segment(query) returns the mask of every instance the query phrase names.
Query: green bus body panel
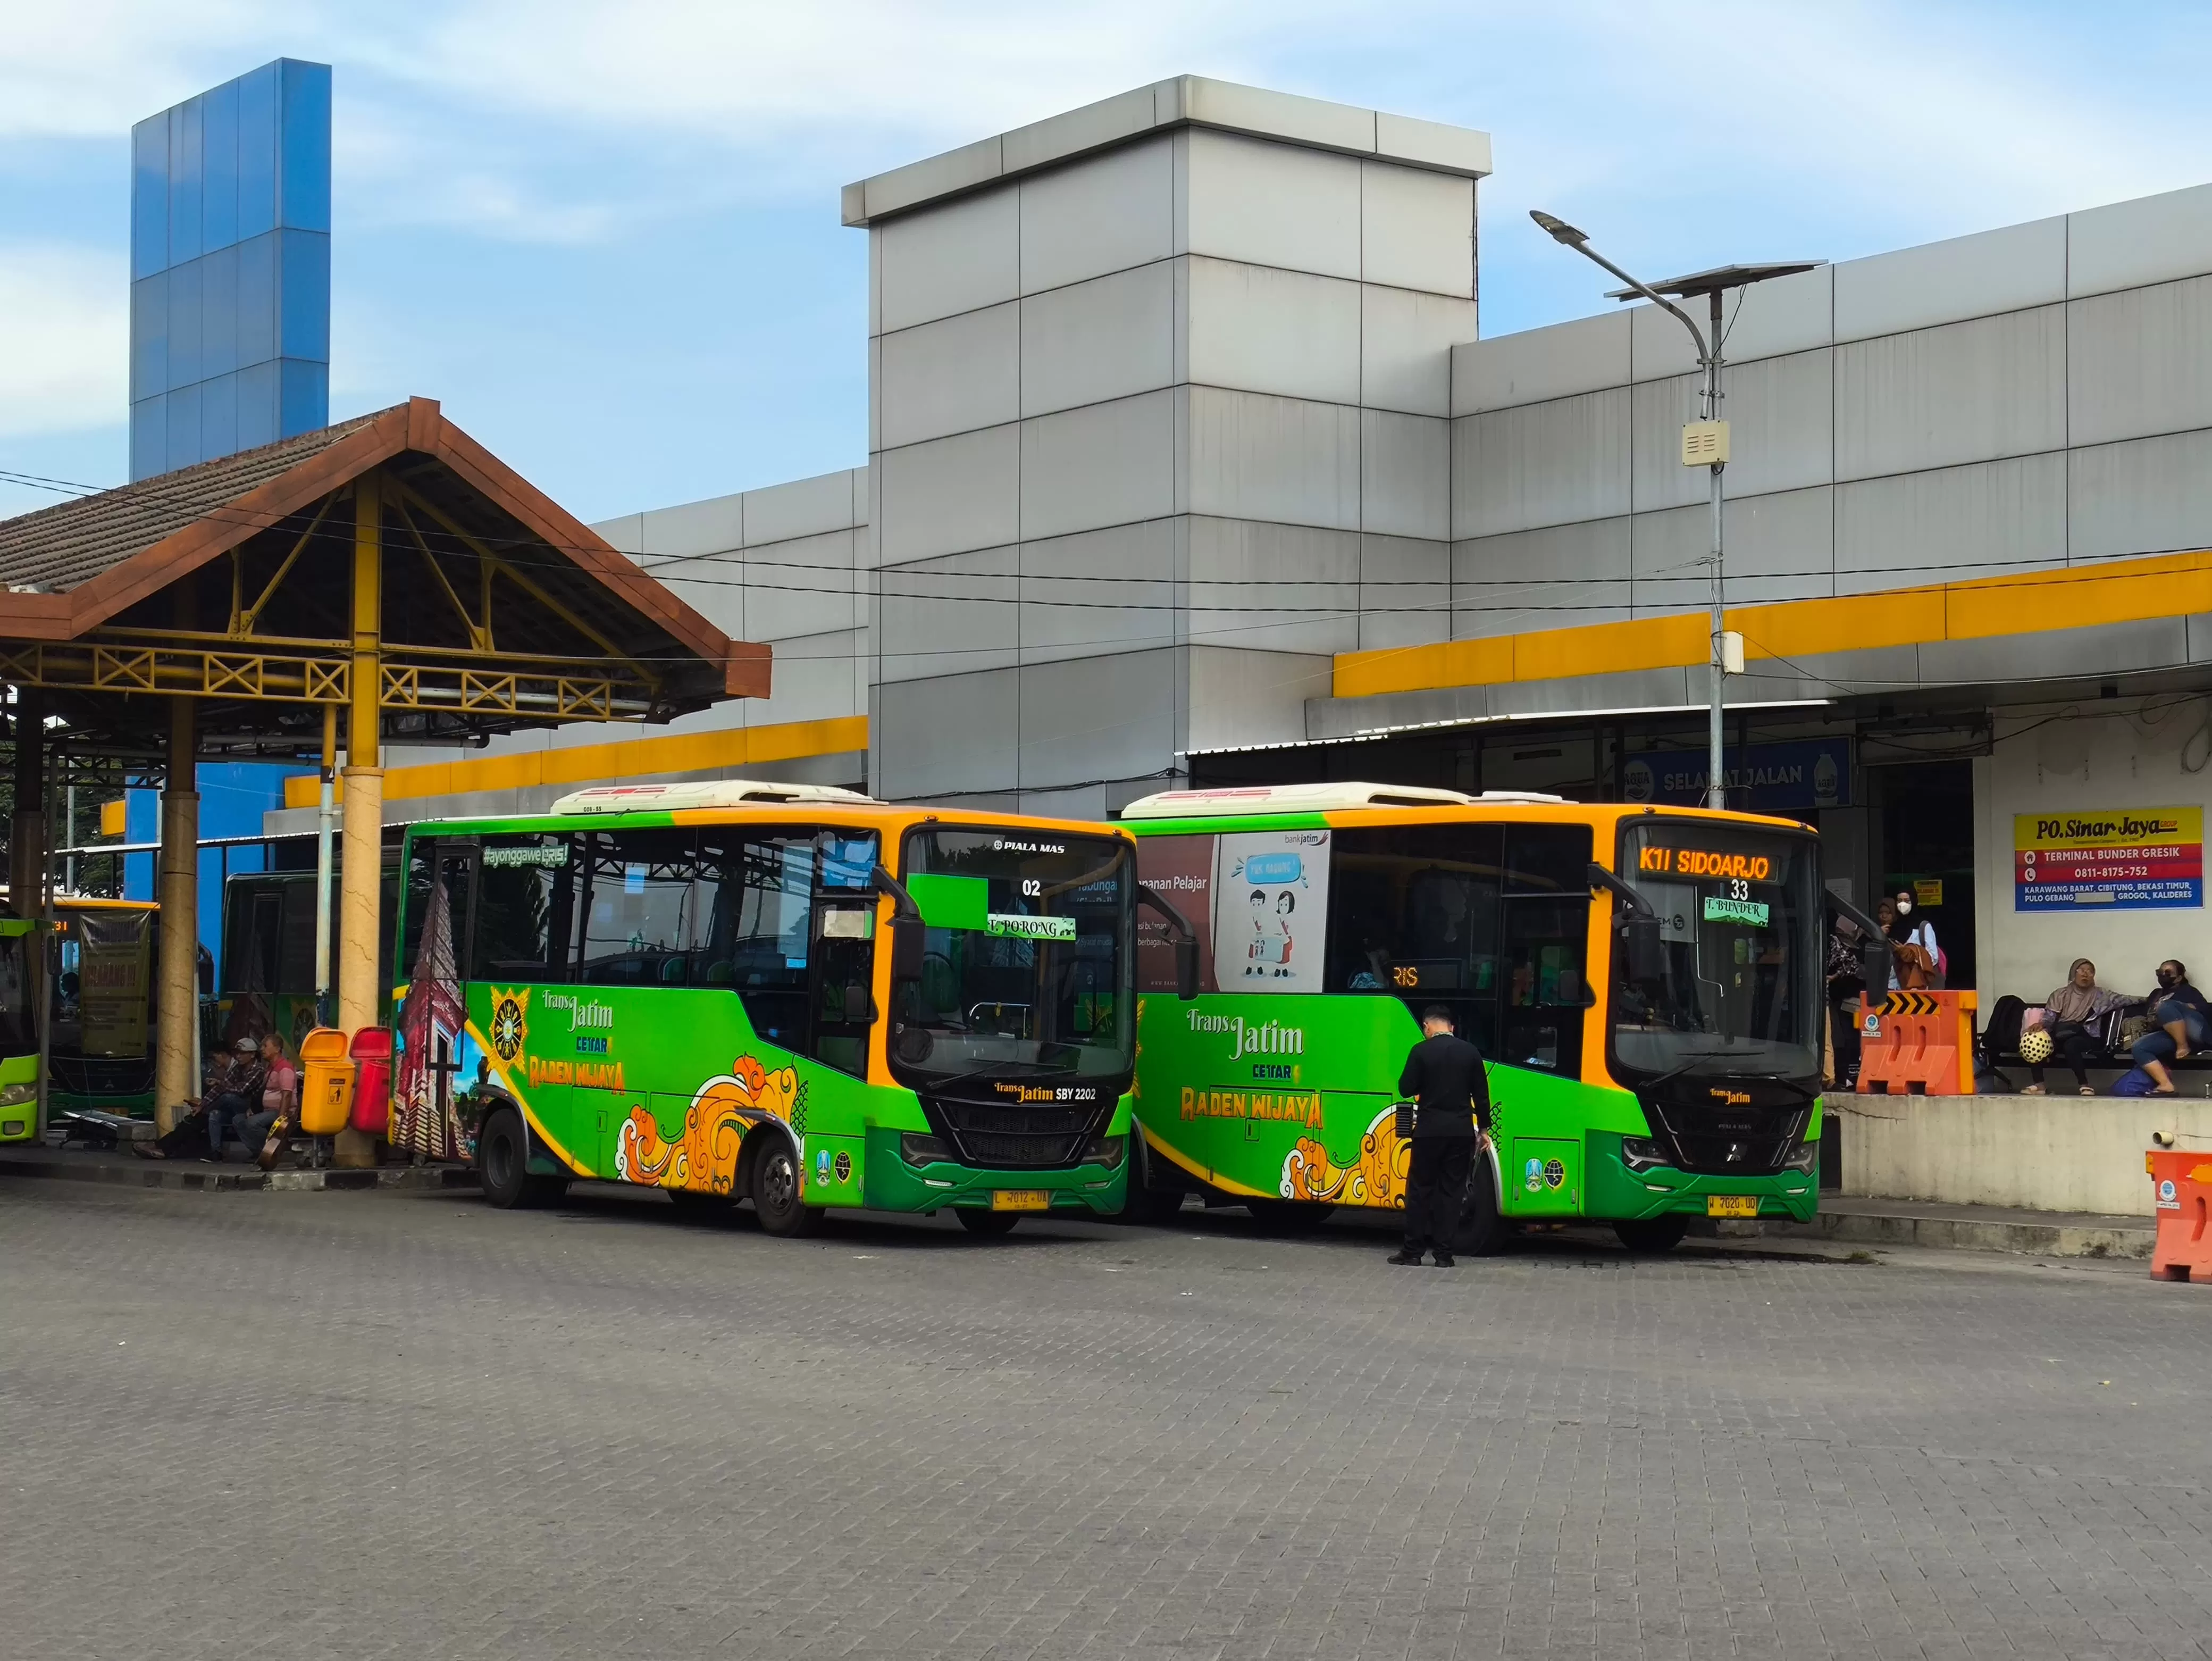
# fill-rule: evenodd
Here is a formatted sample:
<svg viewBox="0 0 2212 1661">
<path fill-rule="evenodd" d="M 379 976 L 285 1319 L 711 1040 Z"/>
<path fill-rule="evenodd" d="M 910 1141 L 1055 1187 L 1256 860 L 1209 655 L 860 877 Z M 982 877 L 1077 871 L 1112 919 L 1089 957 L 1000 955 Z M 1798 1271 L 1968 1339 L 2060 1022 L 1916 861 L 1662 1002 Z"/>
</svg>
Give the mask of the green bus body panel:
<svg viewBox="0 0 2212 1661">
<path fill-rule="evenodd" d="M 1395 1133 L 1395 1082 L 1420 1031 L 1408 1007 L 1395 996 L 1207 994 L 1189 1003 L 1153 992 L 1139 998 L 1136 1112 L 1149 1145 L 1191 1175 L 1233 1196 L 1291 1199 L 1378 1208 L 1402 1208 L 1408 1150 Z M 1694 1177 L 1671 1171 L 1632 1176 L 1620 1159 L 1621 1138 L 1650 1135 L 1648 1121 L 1632 1092 L 1492 1062 L 1487 1066 L 1504 1215 L 1531 1220 L 1580 1217 L 1632 1219 L 1680 1210 L 1704 1215 L 1708 1194 L 1759 1196 L 1762 1214 L 1810 1219 L 1815 1199 L 1812 1177 L 1794 1171 L 1762 1177 Z M 1819 1133 L 1817 1109 L 1808 1135 Z"/>
<path fill-rule="evenodd" d="M 1053 1204 L 1111 1214 L 1122 1205 L 1127 1165 L 1110 1173 L 1097 1165 L 1049 1171 L 993 1171 L 957 1165 L 910 1167 L 899 1156 L 899 1134 L 930 1130 L 918 1098 L 902 1086 L 870 1084 L 824 1062 L 784 1050 L 754 1033 L 739 996 L 726 989 L 569 985 L 505 987 L 477 981 L 463 986 L 467 1021 L 456 1080 L 465 1133 L 472 1139 L 486 1110 L 502 1096 L 522 1110 L 532 1140 L 532 1169 L 545 1174 L 727 1194 L 736 1190 L 740 1154 L 749 1135 L 789 1136 L 802 1157 L 802 1199 L 811 1206 L 921 1211 L 951 1205 L 989 1206 L 994 1189 L 1044 1190 Z M 1113 1122 L 1126 1135 L 1129 1117 L 1126 1098 Z"/>
<path fill-rule="evenodd" d="M 0 1107 L 0 1143 L 34 1141 L 37 1135 L 37 1105 L 34 1093 L 18 1102 Z M 39 1074 L 38 1056 L 35 1053 L 0 1057 L 0 1091 L 24 1091 L 34 1092 Z M 11 1130 L 6 1128 L 11 1123 L 20 1128 Z"/>
<path fill-rule="evenodd" d="M 1421 1035 L 1410 1008 L 1393 995 L 1204 994 L 1190 1004 L 1151 991 L 1140 995 L 1136 1110 L 1148 1147 L 1189 1174 L 1231 1196 L 1286 1199 L 1388 1209 L 1402 1208 L 1409 1148 L 1396 1137 L 1393 1110 L 1405 1056 Z M 1817 1209 L 1817 1177 L 1795 1170 L 1763 1177 L 1708 1177 L 1668 1170 L 1632 1174 L 1620 1156 L 1623 1136 L 1649 1137 L 1651 1127 L 1632 1092 L 1493 1062 L 1487 1064 L 1501 1214 L 1516 1220 L 1637 1220 L 1677 1213 L 1705 1216 L 1708 1196 L 1757 1196 L 1761 1215 L 1809 1221 Z M 1129 821 L 1123 827 L 1139 837 L 1347 827 L 1347 815 L 1304 812 Z M 1823 1111 L 1815 1103 L 1807 1135 L 1818 1139 Z"/>
</svg>

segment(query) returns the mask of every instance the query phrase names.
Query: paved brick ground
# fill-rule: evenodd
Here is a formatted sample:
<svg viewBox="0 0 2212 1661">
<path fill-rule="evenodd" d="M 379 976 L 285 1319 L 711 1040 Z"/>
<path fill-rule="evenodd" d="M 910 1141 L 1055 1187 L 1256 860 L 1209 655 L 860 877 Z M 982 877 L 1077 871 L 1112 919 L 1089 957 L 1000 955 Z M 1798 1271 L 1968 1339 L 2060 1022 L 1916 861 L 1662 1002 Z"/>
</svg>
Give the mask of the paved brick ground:
<svg viewBox="0 0 2212 1661">
<path fill-rule="evenodd" d="M 2212 1294 L 2122 1270 L 1910 1253 L 1875 1265 L 1742 1254 L 1642 1262 L 1563 1244 L 1446 1274 L 1389 1268 L 1371 1236 L 1263 1240 L 1224 1217 L 1159 1232 L 1067 1226 L 986 1244 L 933 1224 L 855 1224 L 797 1245 L 617 1199 L 502 1215 L 465 1196 L 185 1194 L 0 1181 L 0 1649 L 10 1657 L 381 1656 L 1337 1657 L 2212 1657 Z"/>
</svg>

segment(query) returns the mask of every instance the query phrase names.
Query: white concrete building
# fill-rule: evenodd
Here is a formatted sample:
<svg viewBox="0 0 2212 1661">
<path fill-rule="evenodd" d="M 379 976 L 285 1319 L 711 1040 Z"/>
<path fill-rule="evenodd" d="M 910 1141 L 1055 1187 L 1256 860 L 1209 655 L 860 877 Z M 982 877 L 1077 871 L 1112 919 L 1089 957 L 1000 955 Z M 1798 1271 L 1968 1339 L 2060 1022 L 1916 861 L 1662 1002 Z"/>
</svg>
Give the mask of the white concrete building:
<svg viewBox="0 0 2212 1661">
<path fill-rule="evenodd" d="M 775 696 L 650 731 L 570 731 L 439 757 L 386 785 L 395 816 L 538 806 L 585 779 L 750 772 L 866 785 L 880 794 L 1097 816 L 1178 779 L 1346 776 L 1681 800 L 1702 774 L 1707 576 L 1705 475 L 1680 465 L 1676 433 L 1695 403 L 1687 337 L 1648 306 L 1488 340 L 1477 329 L 1478 183 L 1492 168 L 1486 134 L 1182 76 L 847 186 L 842 217 L 867 234 L 871 383 L 867 468 L 615 520 L 597 528 L 731 632 L 775 647 Z M 1727 598 L 1753 660 L 1730 690 L 1732 752 L 1776 776 L 1745 799 L 1815 820 L 1857 898 L 1898 879 L 1928 883 L 1954 963 L 1986 989 L 2043 993 L 2086 950 L 2115 985 L 2142 986 L 2158 956 L 2212 956 L 2201 905 L 2016 909 L 2014 816 L 2212 805 L 2212 186 L 1818 269 L 1746 290 L 1728 335 Z"/>
</svg>

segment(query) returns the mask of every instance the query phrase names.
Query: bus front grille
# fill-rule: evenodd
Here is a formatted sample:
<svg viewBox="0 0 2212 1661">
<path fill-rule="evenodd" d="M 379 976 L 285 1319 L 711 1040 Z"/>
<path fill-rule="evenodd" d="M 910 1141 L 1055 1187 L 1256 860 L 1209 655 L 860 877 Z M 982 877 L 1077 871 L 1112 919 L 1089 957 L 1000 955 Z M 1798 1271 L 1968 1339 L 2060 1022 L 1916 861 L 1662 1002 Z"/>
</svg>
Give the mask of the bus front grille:
<svg viewBox="0 0 2212 1661">
<path fill-rule="evenodd" d="M 1723 1112 L 1646 1099 L 1647 1116 L 1662 1146 L 1672 1144 L 1674 1166 L 1691 1174 L 1726 1177 L 1765 1177 L 1779 1173 L 1800 1141 L 1809 1116 L 1808 1110 L 1796 1106 L 1736 1109 Z"/>
<path fill-rule="evenodd" d="M 1071 1165 L 1080 1161 L 1088 1140 L 1112 1111 L 1112 1100 L 1100 1104 L 1013 1105 L 939 1099 L 932 1104 L 964 1164 L 995 1169 L 1046 1168 Z"/>
</svg>

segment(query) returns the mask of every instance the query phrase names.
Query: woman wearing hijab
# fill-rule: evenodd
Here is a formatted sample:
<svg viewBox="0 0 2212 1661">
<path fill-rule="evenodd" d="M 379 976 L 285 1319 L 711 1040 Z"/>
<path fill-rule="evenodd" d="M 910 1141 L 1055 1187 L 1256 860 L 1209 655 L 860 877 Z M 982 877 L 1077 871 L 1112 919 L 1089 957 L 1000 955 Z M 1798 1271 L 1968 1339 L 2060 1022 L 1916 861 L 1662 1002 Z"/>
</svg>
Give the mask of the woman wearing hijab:
<svg viewBox="0 0 2212 1661">
<path fill-rule="evenodd" d="M 2096 1093 L 2087 1080 L 2087 1065 L 2096 1048 L 2090 1025 L 2126 999 L 2098 985 L 2094 964 L 2086 958 L 2074 960 L 2066 982 L 2046 998 L 2042 1028 L 2051 1038 L 2057 1056 L 2075 1073 L 2080 1094 L 2088 1096 Z M 2031 1064 L 2032 1080 L 2023 1093 L 2044 1093 L 2044 1065 Z"/>
<path fill-rule="evenodd" d="M 1890 989 L 1929 989 L 1938 985 L 1936 969 L 1941 958 L 1933 923 L 1914 918 L 1914 896 L 1907 888 L 1884 903 L 1890 909 L 1887 917 L 1877 913 L 1877 919 L 1884 922 L 1892 945 L 1893 961 Z"/>
</svg>

